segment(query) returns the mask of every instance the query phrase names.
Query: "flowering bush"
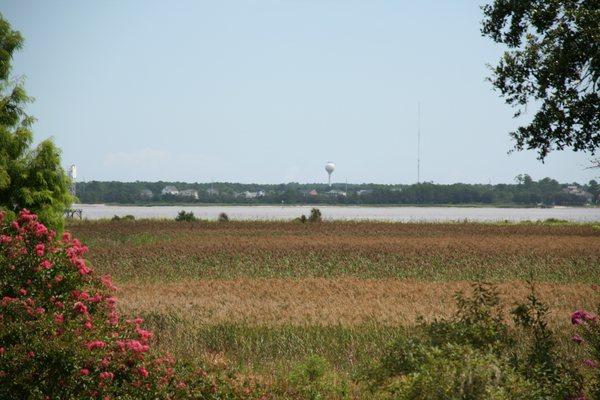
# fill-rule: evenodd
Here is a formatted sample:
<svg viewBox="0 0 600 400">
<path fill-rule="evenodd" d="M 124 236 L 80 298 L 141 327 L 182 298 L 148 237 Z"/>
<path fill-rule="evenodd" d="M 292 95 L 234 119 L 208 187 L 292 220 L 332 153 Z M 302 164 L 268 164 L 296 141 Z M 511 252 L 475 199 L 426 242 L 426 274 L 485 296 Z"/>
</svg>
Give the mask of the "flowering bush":
<svg viewBox="0 0 600 400">
<path fill-rule="evenodd" d="M 572 313 L 571 320 L 578 332 L 572 337 L 572 341 L 578 345 L 584 346 L 587 354 L 586 358 L 582 360 L 582 365 L 587 372 L 590 379 L 590 391 L 594 399 L 600 399 L 600 322 L 598 316 L 584 310 L 579 310 Z"/>
<path fill-rule="evenodd" d="M 4 214 L 0 212 L 0 398 L 37 398 L 41 399 L 90 398 L 110 399 L 115 398 L 228 398 L 230 393 L 203 370 L 181 365 L 169 356 L 162 357 L 150 353 L 151 332 L 143 328 L 141 319 L 123 319 L 116 310 L 116 300 L 112 293 L 116 289 L 109 276 L 97 277 L 84 258 L 87 247 L 66 233 L 60 238 L 39 221 L 35 214 L 22 210 L 15 221 L 9 222 Z"/>
</svg>

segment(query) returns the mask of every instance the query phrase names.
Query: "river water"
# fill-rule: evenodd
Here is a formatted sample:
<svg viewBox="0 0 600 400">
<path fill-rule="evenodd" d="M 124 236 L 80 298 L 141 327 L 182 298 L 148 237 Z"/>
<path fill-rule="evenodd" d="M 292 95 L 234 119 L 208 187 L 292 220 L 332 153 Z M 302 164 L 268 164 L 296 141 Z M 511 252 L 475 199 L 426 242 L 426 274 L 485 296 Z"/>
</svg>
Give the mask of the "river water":
<svg viewBox="0 0 600 400">
<path fill-rule="evenodd" d="M 504 208 L 482 207 L 376 207 L 354 206 L 332 206 L 318 205 L 325 220 L 362 220 L 412 222 L 473 221 L 507 221 L 544 220 L 550 218 L 579 222 L 591 222 L 600 221 L 600 208 L 584 208 L 566 207 L 544 208 Z M 296 218 L 302 214 L 309 215 L 312 206 L 239 206 L 235 205 L 195 206 L 126 206 L 95 204 L 75 204 L 73 208 L 83 209 L 83 218 L 92 220 L 110 218 L 115 215 L 122 216 L 130 214 L 138 218 L 174 218 L 180 210 L 191 211 L 198 218 L 213 220 L 217 219 L 219 213 L 224 212 L 233 220 L 288 220 Z"/>
</svg>

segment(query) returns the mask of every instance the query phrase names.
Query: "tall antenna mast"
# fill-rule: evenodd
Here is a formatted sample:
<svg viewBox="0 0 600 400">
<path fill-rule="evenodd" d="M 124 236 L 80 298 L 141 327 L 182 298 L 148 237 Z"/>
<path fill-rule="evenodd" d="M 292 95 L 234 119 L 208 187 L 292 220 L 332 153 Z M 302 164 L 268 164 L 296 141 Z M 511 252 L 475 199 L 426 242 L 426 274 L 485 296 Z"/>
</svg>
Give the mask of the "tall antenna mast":
<svg viewBox="0 0 600 400">
<path fill-rule="evenodd" d="M 420 143 L 421 139 L 420 124 L 420 102 L 418 102 L 418 136 L 417 157 L 417 183 L 420 183 Z"/>
</svg>

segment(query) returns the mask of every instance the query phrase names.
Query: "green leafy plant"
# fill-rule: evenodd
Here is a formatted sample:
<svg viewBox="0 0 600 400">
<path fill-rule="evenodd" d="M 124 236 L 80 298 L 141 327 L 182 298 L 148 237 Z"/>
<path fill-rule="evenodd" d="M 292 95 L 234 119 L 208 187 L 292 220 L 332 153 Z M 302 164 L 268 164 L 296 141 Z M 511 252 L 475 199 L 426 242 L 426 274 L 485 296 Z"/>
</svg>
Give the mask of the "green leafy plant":
<svg viewBox="0 0 600 400">
<path fill-rule="evenodd" d="M 25 105 L 33 100 L 26 93 L 21 79 L 12 80 L 10 76 L 12 59 L 15 52 L 23 46 L 23 39 L 19 32 L 12 30 L 10 25 L 0 14 L 0 208 L 9 211 L 14 217 L 21 208 L 27 208 L 37 213 L 41 221 L 54 229 L 62 229 L 64 221 L 63 213 L 69 206 L 73 199 L 69 191 L 70 182 L 61 166 L 60 153 L 51 140 L 44 140 L 35 148 L 31 148 L 33 141 L 32 124 L 36 120 L 25 112 Z"/>
<path fill-rule="evenodd" d="M 309 218 L 308 216 L 308 221 L 312 223 L 317 223 L 322 221 L 322 216 L 321 211 L 317 208 L 312 208 L 310 214 Z"/>
<path fill-rule="evenodd" d="M 197 220 L 193 213 L 194 212 L 186 212 L 185 210 L 181 210 L 178 214 L 175 219 L 176 221 L 191 222 L 192 222 Z"/>
<path fill-rule="evenodd" d="M 223 212 L 219 214 L 218 218 L 218 222 L 229 222 L 229 218 L 227 214 Z"/>
</svg>

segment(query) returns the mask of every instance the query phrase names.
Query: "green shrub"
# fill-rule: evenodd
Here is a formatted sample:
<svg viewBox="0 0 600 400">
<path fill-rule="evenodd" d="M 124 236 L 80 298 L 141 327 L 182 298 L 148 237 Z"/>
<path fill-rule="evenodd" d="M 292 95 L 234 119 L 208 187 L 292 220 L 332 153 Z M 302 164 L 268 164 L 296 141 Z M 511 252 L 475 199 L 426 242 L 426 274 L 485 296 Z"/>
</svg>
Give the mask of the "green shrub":
<svg viewBox="0 0 600 400">
<path fill-rule="evenodd" d="M 229 222 L 229 218 L 227 214 L 223 212 L 221 212 L 218 217 L 218 222 Z"/>
<path fill-rule="evenodd" d="M 113 221 L 122 221 L 120 220 L 127 221 L 131 221 L 135 220 L 135 216 L 131 215 L 126 215 L 122 217 L 118 216 L 119 215 L 115 215 L 110 219 Z"/>
<path fill-rule="evenodd" d="M 321 211 L 317 208 L 312 208 L 311 211 L 308 221 L 314 223 L 323 221 L 322 220 L 322 216 Z"/>
<path fill-rule="evenodd" d="M 503 361 L 493 354 L 481 352 L 469 346 L 450 345 L 439 347 L 432 347 L 428 353 L 426 359 L 410 374 L 402 375 L 382 390 L 381 397 L 393 399 L 427 400 L 466 399 L 472 400 L 507 399 L 523 400 L 540 398 L 536 387 L 521 376 Z"/>
<path fill-rule="evenodd" d="M 399 339 L 391 344 L 382 358 L 364 370 L 362 377 L 370 391 L 384 398 L 405 399 L 512 399 L 542 398 L 547 399 L 582 399 L 583 382 L 576 366 L 570 359 L 560 356 L 555 345 L 555 335 L 548 327 L 546 321 L 547 307 L 538 300 L 533 289 L 526 302 L 517 306 L 512 313 L 516 324 L 516 328 L 510 328 L 504 321 L 498 295 L 492 286 L 476 282 L 470 297 L 458 292 L 456 298 L 458 309 L 455 316 L 429 323 L 421 322 L 413 337 Z M 582 336 L 598 338 L 596 318 L 582 311 L 579 319 Z M 590 346 L 592 354 L 600 354 L 596 348 Z"/>
<path fill-rule="evenodd" d="M 290 374 L 289 379 L 291 386 L 285 394 L 286 398 L 300 398 L 310 400 L 314 400 L 334 398 L 340 399 L 348 397 L 348 387 L 346 382 L 336 383 L 328 374 L 331 368 L 324 358 L 316 355 L 310 355 L 304 362 L 297 365 L 293 368 Z"/>
<path fill-rule="evenodd" d="M 438 346 L 446 343 L 467 344 L 477 348 L 490 348 L 496 351 L 501 351 L 508 346 L 512 345 L 510 336 L 508 334 L 508 327 L 504 322 L 504 318 L 498 294 L 494 287 L 485 283 L 477 282 L 472 285 L 472 296 L 467 296 L 462 292 L 458 292 L 455 296 L 457 311 L 455 317 L 444 320 L 437 320 L 428 324 L 422 324 L 431 345 Z"/>
<path fill-rule="evenodd" d="M 192 211 L 188 212 L 187 212 L 184 210 L 180 210 L 175 220 L 177 221 L 192 222 L 197 220 Z"/>
</svg>

